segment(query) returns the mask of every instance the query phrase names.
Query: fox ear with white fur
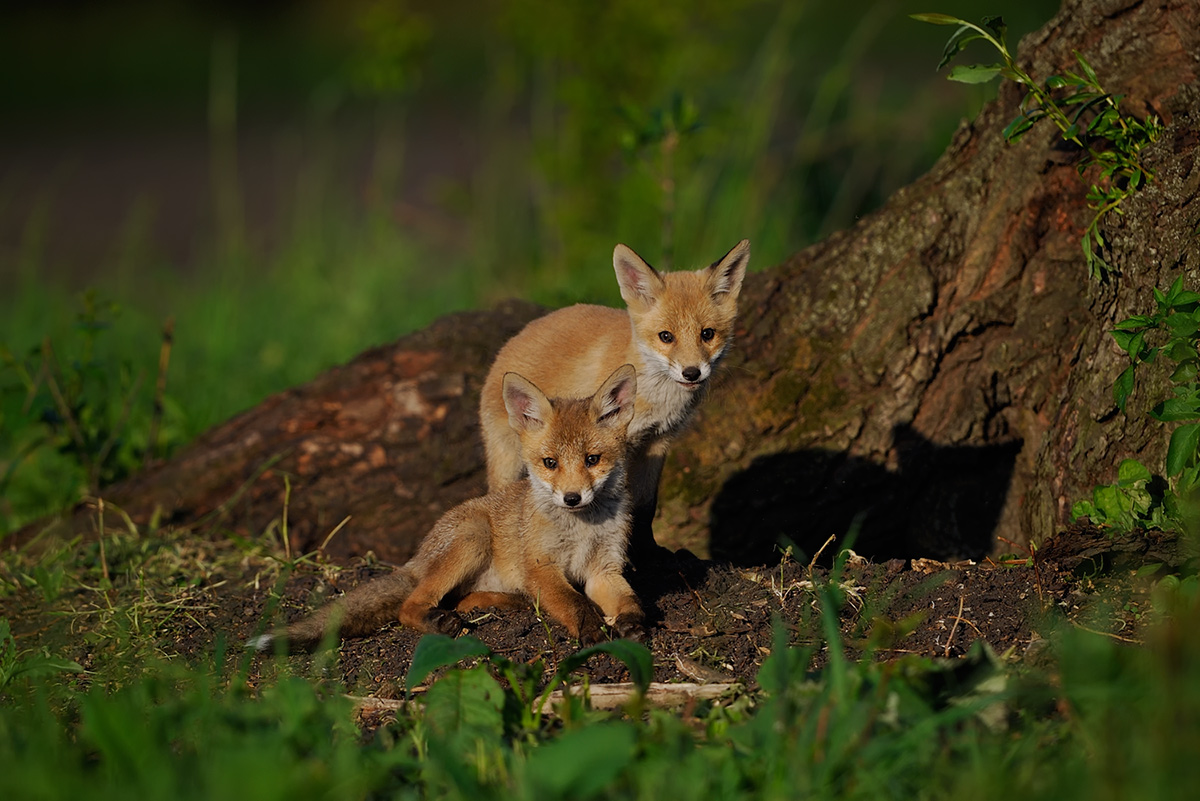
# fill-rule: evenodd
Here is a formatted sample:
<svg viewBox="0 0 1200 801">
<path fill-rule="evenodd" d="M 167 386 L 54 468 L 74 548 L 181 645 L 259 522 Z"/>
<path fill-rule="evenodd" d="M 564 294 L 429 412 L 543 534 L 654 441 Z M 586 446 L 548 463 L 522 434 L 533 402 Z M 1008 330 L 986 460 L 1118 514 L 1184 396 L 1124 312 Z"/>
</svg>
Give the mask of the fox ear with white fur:
<svg viewBox="0 0 1200 801">
<path fill-rule="evenodd" d="M 710 292 L 715 299 L 722 301 L 733 301 L 738 297 L 746 271 L 750 254 L 750 242 L 744 238 L 722 258 L 705 269 L 707 283 Z"/>
<path fill-rule="evenodd" d="M 665 284 L 660 274 L 629 247 L 623 244 L 617 244 L 614 249 L 613 264 L 622 297 L 629 307 L 649 307 L 654 303 Z"/>
<path fill-rule="evenodd" d="M 598 423 L 605 425 L 627 425 L 632 421 L 636 391 L 636 372 L 633 365 L 625 364 L 618 368 L 605 382 L 590 400 L 593 414 Z"/>
<path fill-rule="evenodd" d="M 503 398 L 508 413 L 510 426 L 517 432 L 539 429 L 546 423 L 551 413 L 551 405 L 548 399 L 532 382 L 516 373 L 510 372 L 503 376 Z"/>
</svg>

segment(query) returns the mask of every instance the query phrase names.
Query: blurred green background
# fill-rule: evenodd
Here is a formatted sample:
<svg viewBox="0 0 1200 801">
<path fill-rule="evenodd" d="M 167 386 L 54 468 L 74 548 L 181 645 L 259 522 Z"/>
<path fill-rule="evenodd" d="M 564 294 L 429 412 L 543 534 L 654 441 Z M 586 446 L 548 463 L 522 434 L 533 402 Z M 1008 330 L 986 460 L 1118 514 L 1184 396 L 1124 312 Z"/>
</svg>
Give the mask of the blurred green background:
<svg viewBox="0 0 1200 801">
<path fill-rule="evenodd" d="M 862 216 L 930 167 L 962 120 L 971 117 L 996 88 L 951 84 L 933 70 L 948 32 L 907 19 L 907 13 L 938 10 L 971 19 L 1002 13 L 1014 44 L 1058 10 L 1053 0 L 985 4 L 940 0 L 572 2 L 421 0 L 121 3 L 52 0 L 0 4 L 0 534 L 95 491 L 261 399 L 446 313 L 516 295 L 556 306 L 580 300 L 619 304 L 611 269 L 612 246 L 624 241 L 657 266 L 687 268 L 708 264 L 744 236 L 753 241 L 753 268 L 764 269 Z M 164 356 L 162 328 L 170 319 L 173 345 Z"/>
</svg>

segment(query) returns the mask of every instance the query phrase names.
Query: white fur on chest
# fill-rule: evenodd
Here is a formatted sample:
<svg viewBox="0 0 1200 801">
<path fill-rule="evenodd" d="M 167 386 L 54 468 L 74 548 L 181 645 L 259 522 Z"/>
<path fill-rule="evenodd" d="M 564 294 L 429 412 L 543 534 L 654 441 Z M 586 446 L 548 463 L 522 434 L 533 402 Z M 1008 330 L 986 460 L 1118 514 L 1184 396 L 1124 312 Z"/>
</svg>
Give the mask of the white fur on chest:
<svg viewBox="0 0 1200 801">
<path fill-rule="evenodd" d="M 563 539 L 560 553 L 560 566 L 572 581 L 582 584 L 593 574 L 622 565 L 624 561 L 630 517 L 627 512 L 623 512 L 599 522 L 590 522 L 577 515 L 565 514 L 559 530 Z"/>
<path fill-rule="evenodd" d="M 658 364 L 654 361 L 648 358 L 646 366 L 638 374 L 638 410 L 629 428 L 630 439 L 638 439 L 646 435 L 671 435 L 687 421 L 696 406 L 703 389 L 690 390 L 677 382 Z"/>
<path fill-rule="evenodd" d="M 592 504 L 595 508 L 572 512 L 565 511 L 548 498 L 530 500 L 537 505 L 526 520 L 518 536 L 527 542 L 536 536 L 538 550 L 548 554 L 570 581 L 583 586 L 592 575 L 623 568 L 631 519 L 627 500 L 603 495 Z M 515 563 L 506 570 L 500 569 L 494 561 L 472 583 L 471 590 L 485 592 L 520 593 L 526 591 L 526 577 Z M 529 530 L 532 525 L 538 528 L 536 535 Z"/>
<path fill-rule="evenodd" d="M 623 476 L 610 476 L 610 486 L 598 494 L 585 510 L 569 511 L 556 504 L 550 495 L 534 492 L 533 501 L 537 507 L 532 515 L 542 518 L 538 525 L 545 525 L 544 533 L 538 538 L 543 540 L 542 547 L 572 582 L 583 584 L 590 575 L 613 569 L 619 570 L 624 562 L 631 517 L 629 499 L 625 488 Z"/>
</svg>

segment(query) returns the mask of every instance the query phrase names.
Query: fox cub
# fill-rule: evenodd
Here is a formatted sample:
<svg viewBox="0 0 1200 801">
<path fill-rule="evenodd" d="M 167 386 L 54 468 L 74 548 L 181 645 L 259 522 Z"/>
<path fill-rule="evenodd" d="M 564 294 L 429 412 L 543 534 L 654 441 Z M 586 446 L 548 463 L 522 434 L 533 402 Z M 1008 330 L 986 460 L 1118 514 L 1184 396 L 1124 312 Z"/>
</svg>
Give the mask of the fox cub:
<svg viewBox="0 0 1200 801">
<path fill-rule="evenodd" d="M 516 595 L 526 595 L 586 645 L 602 639 L 602 623 L 597 604 L 619 637 L 642 637 L 644 614 L 623 573 L 631 512 L 626 473 L 627 431 L 635 415 L 636 380 L 634 366 L 626 364 L 616 369 L 590 399 L 549 399 L 533 382 L 514 373 L 504 375 L 500 391 L 527 480 L 512 482 L 449 510 L 431 529 L 413 559 L 393 573 L 359 587 L 283 631 L 254 638 L 246 646 L 266 651 L 280 638 L 296 649 L 312 649 L 333 626 L 342 637 L 363 636 L 395 620 L 420 631 L 458 634 L 463 619 L 441 602 L 453 602 L 458 610 L 511 603 Z"/>
<path fill-rule="evenodd" d="M 681 429 L 704 396 L 713 372 L 730 346 L 737 313 L 737 302 L 749 258 L 749 241 L 743 240 L 718 261 L 702 270 L 659 273 L 625 245 L 617 244 L 613 257 L 615 274 L 628 310 L 581 304 L 560 309 L 529 323 L 501 349 L 483 384 L 480 414 L 486 453 L 489 491 L 495 492 L 521 478 L 527 469 L 518 428 L 509 426 L 503 382 L 510 371 L 526 376 L 552 396 L 581 396 L 618 365 L 632 363 L 637 369 L 638 394 L 628 434 L 631 450 L 628 468 L 633 505 L 633 527 L 630 546 L 635 555 L 655 549 L 652 528 L 662 467 L 673 435 Z"/>
</svg>

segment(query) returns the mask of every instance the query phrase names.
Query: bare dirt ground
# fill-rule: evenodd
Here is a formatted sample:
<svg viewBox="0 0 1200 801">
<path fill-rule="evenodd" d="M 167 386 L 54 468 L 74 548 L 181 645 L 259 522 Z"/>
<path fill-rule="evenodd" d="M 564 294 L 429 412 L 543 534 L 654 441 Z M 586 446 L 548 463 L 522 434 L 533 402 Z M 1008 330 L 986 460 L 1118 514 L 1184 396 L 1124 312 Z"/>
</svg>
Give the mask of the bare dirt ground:
<svg viewBox="0 0 1200 801">
<path fill-rule="evenodd" d="M 790 644 L 815 646 L 817 667 L 823 662 L 817 586 L 836 587 L 842 601 L 839 617 L 843 645 L 852 656 L 869 651 L 878 659 L 962 657 L 975 640 L 985 640 L 996 653 L 1019 659 L 1038 652 L 1039 643 L 1061 625 L 1079 626 L 1131 643 L 1139 642 L 1143 620 L 1151 617 L 1150 587 L 1155 576 L 1183 559 L 1176 539 L 1154 532 L 1114 539 L 1090 526 L 1076 526 L 1061 533 L 1036 552 L 978 563 L 947 564 L 917 559 L 877 563 L 851 557 L 840 570 L 798 562 L 786 556 L 777 564 L 743 568 L 676 554 L 630 575 L 649 617 L 646 644 L 654 656 L 654 681 L 737 682 L 751 685 L 781 625 Z M 42 591 L 8 563 L 10 586 L 25 585 L 0 599 L 0 614 L 11 621 L 21 649 L 44 647 L 103 675 L 103 665 L 132 639 L 148 643 L 159 656 L 203 664 L 222 652 L 229 668 L 241 663 L 253 683 L 267 678 L 279 663 L 272 655 L 247 657 L 239 645 L 271 621 L 292 620 L 351 587 L 392 569 L 363 560 L 345 567 L 308 561 L 289 574 L 269 569 L 271 562 L 232 545 L 185 533 L 156 546 L 128 581 L 113 579 L 113 589 L 97 593 L 86 574 L 99 555 L 115 573 L 124 551 L 137 550 L 137 543 L 118 543 L 103 555 L 91 544 L 79 556 L 78 585 L 47 604 Z M 358 695 L 399 698 L 419 635 L 396 624 L 368 637 L 342 642 L 336 654 L 286 656 L 288 666 L 304 675 L 315 671 Z M 578 648 L 562 627 L 529 610 L 485 611 L 469 616 L 468 632 L 514 662 L 542 660 L 551 667 Z M 593 684 L 629 681 L 624 665 L 604 655 L 585 668 Z"/>
</svg>

